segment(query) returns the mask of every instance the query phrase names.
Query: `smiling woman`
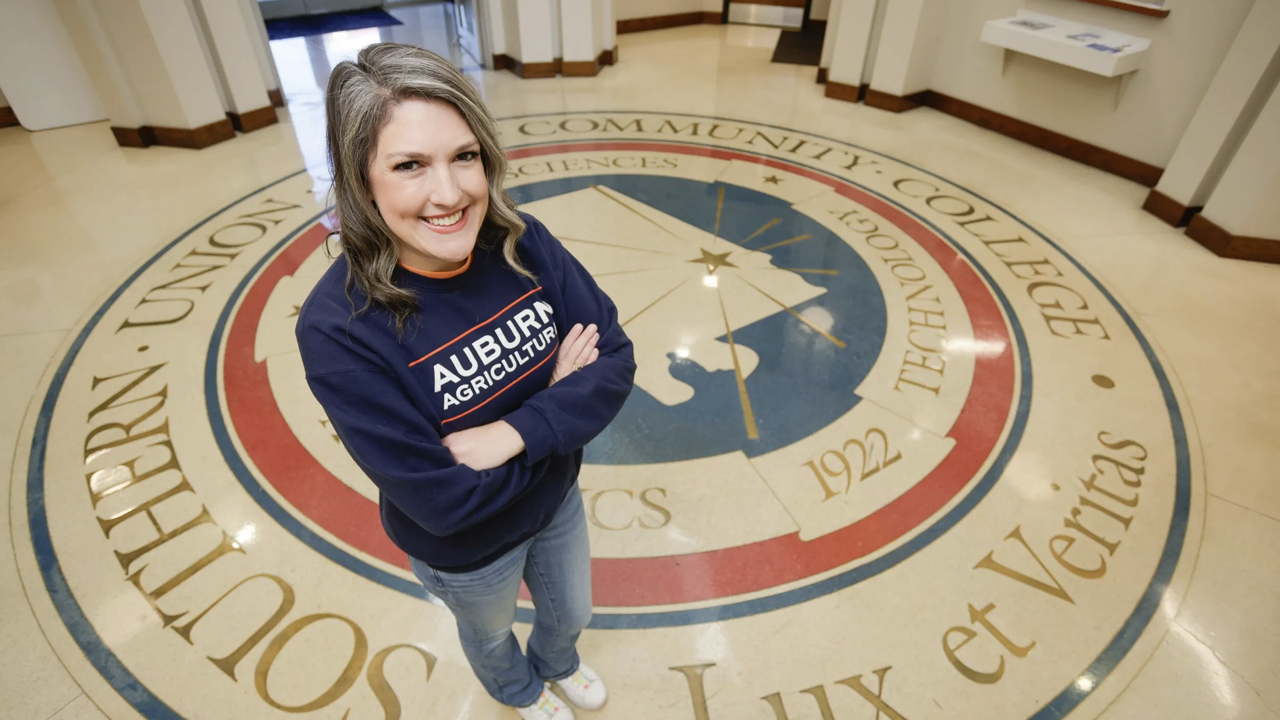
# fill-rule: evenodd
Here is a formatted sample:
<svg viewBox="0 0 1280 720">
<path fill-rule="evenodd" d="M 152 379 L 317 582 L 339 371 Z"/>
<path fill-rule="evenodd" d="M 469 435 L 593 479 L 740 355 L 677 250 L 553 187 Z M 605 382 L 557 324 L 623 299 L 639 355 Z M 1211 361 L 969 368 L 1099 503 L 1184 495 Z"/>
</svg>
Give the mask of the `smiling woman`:
<svg viewBox="0 0 1280 720">
<path fill-rule="evenodd" d="M 393 283 L 392 274 L 401 266 L 426 273 L 459 269 L 477 244 L 487 247 L 501 246 L 504 259 L 519 274 L 530 275 L 515 253 L 515 245 L 526 227 L 503 189 L 506 161 L 492 117 L 474 89 L 454 66 L 430 52 L 413 46 L 385 43 L 364 48 L 356 61 L 336 65 L 328 82 L 326 108 L 329 155 L 333 171 L 337 212 L 341 219 L 343 252 L 350 262 L 349 288 L 356 287 L 373 303 L 391 311 L 399 331 L 417 307 L 413 293 Z M 465 215 L 455 237 L 445 240 L 431 229 L 462 209 Z M 374 67 L 382 70 L 390 74 L 374 76 Z"/>
<path fill-rule="evenodd" d="M 553 681 L 575 706 L 597 710 L 607 699 L 604 682 L 577 656 L 577 639 L 592 617 L 591 563 L 585 512 L 577 482 L 584 447 L 612 422 L 631 391 L 636 365 L 613 303 L 576 259 L 533 217 L 518 212 L 503 188 L 507 163 L 494 121 L 475 90 L 449 62 L 422 48 L 382 43 L 335 67 L 327 91 L 328 136 L 342 253 L 323 275 L 299 311 L 296 333 L 307 382 L 350 457 L 379 490 L 380 514 L 387 535 L 408 557 L 415 576 L 456 616 L 462 647 L 479 680 L 495 699 L 516 709 L 525 720 L 573 720 L 573 711 L 548 689 Z M 522 580 L 535 600 L 535 627 L 524 653 L 512 632 Z"/>
<path fill-rule="evenodd" d="M 395 106 L 381 133 L 369 173 L 369 187 L 375 207 L 396 237 L 400 266 L 416 272 L 445 272 L 460 269 L 469 259 L 488 209 L 489 191 L 481 159 L 480 144 L 459 111 L 447 102 L 411 98 Z"/>
</svg>

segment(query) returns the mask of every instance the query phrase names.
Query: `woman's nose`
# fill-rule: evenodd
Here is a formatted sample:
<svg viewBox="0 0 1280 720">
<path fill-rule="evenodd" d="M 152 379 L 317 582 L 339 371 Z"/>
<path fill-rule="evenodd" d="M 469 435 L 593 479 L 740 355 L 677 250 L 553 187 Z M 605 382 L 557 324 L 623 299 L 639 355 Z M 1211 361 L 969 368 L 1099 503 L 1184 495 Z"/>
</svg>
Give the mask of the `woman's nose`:
<svg viewBox="0 0 1280 720">
<path fill-rule="evenodd" d="M 452 209 L 457 205 L 461 197 L 461 190 L 450 168 L 437 173 L 430 173 L 428 181 L 430 185 L 428 198 L 431 204 L 441 208 Z"/>
</svg>

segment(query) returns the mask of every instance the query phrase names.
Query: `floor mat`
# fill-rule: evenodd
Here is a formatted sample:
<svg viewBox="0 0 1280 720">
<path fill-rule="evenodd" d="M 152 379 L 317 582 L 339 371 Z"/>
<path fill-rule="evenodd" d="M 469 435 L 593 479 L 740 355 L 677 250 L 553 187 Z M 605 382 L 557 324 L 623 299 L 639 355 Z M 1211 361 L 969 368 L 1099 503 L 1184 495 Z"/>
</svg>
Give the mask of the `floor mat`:
<svg viewBox="0 0 1280 720">
<path fill-rule="evenodd" d="M 402 25 L 401 21 L 381 9 L 371 9 L 269 20 L 265 23 L 270 40 L 283 39 L 374 27 Z"/>
<path fill-rule="evenodd" d="M 806 29 L 797 31 L 785 31 L 781 33 L 772 58 L 772 62 L 816 66 L 820 64 L 821 55 L 825 32 L 825 23 L 811 23 Z"/>
</svg>

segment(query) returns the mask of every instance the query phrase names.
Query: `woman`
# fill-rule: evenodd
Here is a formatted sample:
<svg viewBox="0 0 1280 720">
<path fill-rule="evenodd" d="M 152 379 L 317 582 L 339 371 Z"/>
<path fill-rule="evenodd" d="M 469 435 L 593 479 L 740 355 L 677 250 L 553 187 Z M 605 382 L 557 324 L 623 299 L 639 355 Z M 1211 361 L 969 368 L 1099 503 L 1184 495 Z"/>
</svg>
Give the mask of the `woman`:
<svg viewBox="0 0 1280 720">
<path fill-rule="evenodd" d="M 586 522 L 576 482 L 584 446 L 613 420 L 631 390 L 635 367 L 631 345 L 617 321 L 615 307 L 584 269 L 536 219 L 518 212 L 502 188 L 507 164 L 493 119 L 472 86 L 449 62 L 419 47 L 379 43 L 333 69 L 327 91 L 328 148 L 340 227 L 341 254 L 311 293 L 300 313 L 297 334 L 310 387 L 354 460 L 380 489 L 382 522 L 390 538 L 409 555 L 416 576 L 456 617 L 462 648 L 488 693 L 529 720 L 570 720 L 574 714 L 550 690 L 550 680 L 579 708 L 598 709 L 606 700 L 605 683 L 577 657 L 576 640 L 591 618 L 590 564 Z M 525 655 L 511 631 L 521 579 L 528 585 L 537 612 Z"/>
</svg>

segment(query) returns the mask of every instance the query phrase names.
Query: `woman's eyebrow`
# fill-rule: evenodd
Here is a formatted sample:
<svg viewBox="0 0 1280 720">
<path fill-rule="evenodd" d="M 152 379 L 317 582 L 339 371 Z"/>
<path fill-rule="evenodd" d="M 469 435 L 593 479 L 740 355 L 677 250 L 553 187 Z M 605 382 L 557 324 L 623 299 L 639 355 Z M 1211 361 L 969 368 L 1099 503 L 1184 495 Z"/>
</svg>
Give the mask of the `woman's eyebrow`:
<svg viewBox="0 0 1280 720">
<path fill-rule="evenodd" d="M 397 151 L 388 153 L 385 157 L 390 158 L 422 159 L 428 156 L 416 151 Z M 479 140 L 471 140 L 462 144 L 455 149 L 452 154 L 457 154 L 470 149 L 479 147 Z"/>
</svg>

